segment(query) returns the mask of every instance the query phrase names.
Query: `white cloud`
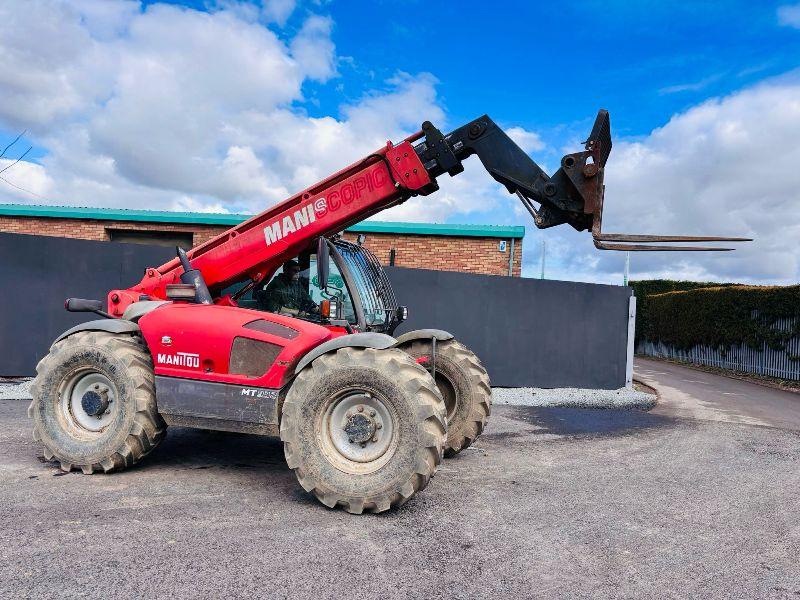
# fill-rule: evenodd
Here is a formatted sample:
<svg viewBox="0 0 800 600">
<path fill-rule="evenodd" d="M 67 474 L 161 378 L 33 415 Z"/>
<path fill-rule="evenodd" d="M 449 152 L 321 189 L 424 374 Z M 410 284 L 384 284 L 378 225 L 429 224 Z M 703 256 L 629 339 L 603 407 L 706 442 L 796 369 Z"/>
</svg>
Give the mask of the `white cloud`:
<svg viewBox="0 0 800 600">
<path fill-rule="evenodd" d="M 800 4 L 792 4 L 790 5 L 783 5 L 777 8 L 777 12 L 778 22 L 782 25 L 796 28 L 800 28 Z"/>
<path fill-rule="evenodd" d="M 50 194 L 54 187 L 54 182 L 49 176 L 41 165 L 22 160 L 14 165 L 15 159 L 0 159 L 0 170 L 5 170 L 0 176 L 4 181 L 4 192 L 7 196 L 7 202 L 15 202 L 30 203 L 31 195 L 35 198 L 44 199 Z"/>
<path fill-rule="evenodd" d="M 296 7 L 293 1 L 264 2 L 262 7 L 233 0 L 212 1 L 209 13 L 163 4 L 144 6 L 129 0 L 32 0 L 24 12 L 8 0 L 0 0 L 0 49 L 13 59 L 0 64 L 0 123 L 12 130 L 28 129 L 34 142 L 48 151 L 40 165 L 21 163 L 12 171 L 14 184 L 31 190 L 27 201 L 56 203 L 139 208 L 257 212 L 379 148 L 389 140 L 398 141 L 417 130 L 425 118 L 446 129 L 446 116 L 436 92 L 437 79 L 428 72 L 414 75 L 401 72 L 354 103 L 340 107 L 340 116 L 311 117 L 299 108 L 305 81 L 335 78 L 338 59 L 330 36 L 334 25 L 330 18 L 309 14 L 294 37 L 279 38 L 263 21 L 284 24 Z M 498 192 L 499 187 L 474 162 L 456 179 L 441 178 L 442 189 L 434 199 L 414 199 L 378 217 L 386 219 L 443 220 L 494 209 L 507 212 L 507 199 Z M 509 132 L 528 152 L 544 146 L 536 133 L 514 126 Z M 20 201 L 26 194 L 0 181 L 0 192 L 7 201 Z"/>
<path fill-rule="evenodd" d="M 435 84 L 439 82 L 433 75 L 426 73 L 415 76 L 405 73 L 399 73 L 388 82 L 397 92 L 393 94 L 375 93 L 367 96 L 354 106 L 344 107 L 343 112 L 346 118 L 356 129 L 359 133 L 367 134 L 379 141 L 375 135 L 379 132 L 390 134 L 392 139 L 399 137 L 401 133 L 419 129 L 422 120 L 429 120 L 438 124 L 441 129 L 445 123 L 444 112 L 437 103 Z"/>
<path fill-rule="evenodd" d="M 169 210 L 176 211 L 181 211 L 223 214 L 231 213 L 221 202 L 212 203 L 200 201 L 190 196 L 182 196 L 175 199 L 169 207 Z"/>
<path fill-rule="evenodd" d="M 2 94 L 0 105 L 0 119 L 14 127 L 24 126 L 42 132 L 58 119 L 82 108 L 99 92 L 106 79 L 103 67 L 105 61 L 96 51 L 96 45 L 89 33 L 88 26 L 81 24 L 81 15 L 70 5 L 63 3 L 28 2 L 21 11 L 21 5 L 10 0 L 3 0 L 0 4 L 0 43 L 4 57 L 0 64 L 0 87 Z"/>
<path fill-rule="evenodd" d="M 506 129 L 506 132 L 513 141 L 518 145 L 527 153 L 542 150 L 545 146 L 545 145 L 538 134 L 520 127 L 511 127 Z"/>
<path fill-rule="evenodd" d="M 48 151 L 37 169 L 15 167 L 14 174 L 20 187 L 43 189 L 33 178 L 40 172 L 48 178 L 47 201 L 51 203 L 147 207 L 186 206 L 187 198 L 236 211 L 258 211 L 369 152 L 416 129 L 423 117 L 442 119 L 443 114 L 436 101 L 435 80 L 432 76 L 399 74 L 382 89 L 368 92 L 362 102 L 342 107 L 342 117 L 310 117 L 296 106 L 303 98 L 303 83 L 335 77 L 336 53 L 330 36 L 333 24 L 329 18 L 310 14 L 295 36 L 285 42 L 237 2 L 218 2 L 211 14 L 159 3 L 145 7 L 126 0 L 32 0 L 23 12 L 9 0 L 0 0 L 0 48 L 9 59 L 0 64 L 0 123 L 10 130 L 28 129 L 31 140 Z M 295 3 L 269 2 L 263 7 L 276 21 L 287 19 Z M 3 184 L 0 190 L 8 199 L 18 200 L 20 191 Z M 29 201 L 42 201 L 31 193 Z"/>
<path fill-rule="evenodd" d="M 699 91 L 707 87 L 711 84 L 719 80 L 724 74 L 716 74 L 707 77 L 695 82 L 679 84 L 664 87 L 659 90 L 659 94 L 663 95 L 672 94 L 690 91 Z"/>
<path fill-rule="evenodd" d="M 401 205 L 380 213 L 373 220 L 390 220 L 420 222 L 435 222 L 442 223 L 456 215 L 467 215 L 471 213 L 494 213 L 498 217 L 509 212 L 510 203 L 513 199 L 500 184 L 496 183 L 487 173 L 477 158 L 471 158 L 464 162 L 465 171 L 452 178 L 446 174 L 437 179 L 440 189 L 432 195 L 423 197 L 413 197 Z"/>
<path fill-rule="evenodd" d="M 333 23 L 330 18 L 314 15 L 307 19 L 299 32 L 293 39 L 290 46 L 292 57 L 301 65 L 307 76 L 318 81 L 326 81 L 335 75 L 335 67 L 334 63 L 335 53 L 334 45 L 330 38 Z"/>
<path fill-rule="evenodd" d="M 140 11 L 140 4 L 138 0 L 71 0 L 71 4 L 81 16 L 82 23 L 92 37 L 101 40 L 110 40 L 124 34 L 131 19 Z"/>
<path fill-rule="evenodd" d="M 295 8 L 296 4 L 295 0 L 262 0 L 262 16 L 269 22 L 274 22 L 280 25 L 284 25 Z"/>
</svg>

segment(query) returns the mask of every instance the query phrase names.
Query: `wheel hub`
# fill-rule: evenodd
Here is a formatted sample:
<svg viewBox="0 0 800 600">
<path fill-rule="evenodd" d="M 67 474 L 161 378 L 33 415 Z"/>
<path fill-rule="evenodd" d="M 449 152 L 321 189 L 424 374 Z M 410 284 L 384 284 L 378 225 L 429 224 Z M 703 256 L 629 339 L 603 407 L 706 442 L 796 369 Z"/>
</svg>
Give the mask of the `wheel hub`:
<svg viewBox="0 0 800 600">
<path fill-rule="evenodd" d="M 343 395 L 333 401 L 324 414 L 321 440 L 324 451 L 338 467 L 347 472 L 369 472 L 380 467 L 388 457 L 387 453 L 393 446 L 395 435 L 393 411 L 383 399 L 370 393 L 358 391 Z"/>
<path fill-rule="evenodd" d="M 66 383 L 60 398 L 61 413 L 69 425 L 78 430 L 83 434 L 100 435 L 103 431 L 114 419 L 117 411 L 116 390 L 109 378 L 105 374 L 89 369 L 85 369 L 75 373 Z"/>
<path fill-rule="evenodd" d="M 88 415 L 96 417 L 103 414 L 107 409 L 109 404 L 108 391 L 109 390 L 101 388 L 99 389 L 91 389 L 85 392 L 81 399 L 81 405 L 83 409 Z"/>
<path fill-rule="evenodd" d="M 348 437 L 351 443 L 365 443 L 373 438 L 377 430 L 377 423 L 372 417 L 362 412 L 358 412 L 349 416 L 344 426 L 344 430 Z"/>
</svg>

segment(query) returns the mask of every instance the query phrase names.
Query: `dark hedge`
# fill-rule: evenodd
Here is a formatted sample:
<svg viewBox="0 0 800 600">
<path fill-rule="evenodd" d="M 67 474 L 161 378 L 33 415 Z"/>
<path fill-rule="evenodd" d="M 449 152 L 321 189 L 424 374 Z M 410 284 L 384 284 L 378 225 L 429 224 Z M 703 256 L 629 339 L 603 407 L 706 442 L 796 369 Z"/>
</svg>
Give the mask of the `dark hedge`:
<svg viewBox="0 0 800 600">
<path fill-rule="evenodd" d="M 776 287 L 749 286 L 732 284 L 699 284 L 695 282 L 673 282 L 657 280 L 653 281 L 632 282 L 637 298 L 637 340 L 659 341 L 685 351 L 697 345 L 707 345 L 723 352 L 735 345 L 744 344 L 757 350 L 765 343 L 775 350 L 783 350 L 788 340 L 800 334 L 800 286 Z M 783 318 L 795 320 L 793 328 L 787 331 L 776 331 L 774 324 Z"/>
<path fill-rule="evenodd" d="M 654 341 L 650 319 L 649 297 L 667 292 L 691 290 L 700 288 L 732 286 L 737 284 L 728 283 L 702 282 L 656 279 L 652 280 L 631 281 L 629 283 L 637 299 L 635 342 L 638 343 L 643 340 L 649 340 Z"/>
</svg>

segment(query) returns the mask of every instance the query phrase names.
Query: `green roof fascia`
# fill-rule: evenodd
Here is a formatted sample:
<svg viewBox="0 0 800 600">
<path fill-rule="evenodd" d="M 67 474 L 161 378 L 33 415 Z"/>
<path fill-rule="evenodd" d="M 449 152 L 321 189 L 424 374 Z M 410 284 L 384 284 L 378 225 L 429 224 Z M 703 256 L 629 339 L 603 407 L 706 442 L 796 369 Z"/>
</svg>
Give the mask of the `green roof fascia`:
<svg viewBox="0 0 800 600">
<path fill-rule="evenodd" d="M 347 228 L 347 231 L 358 233 L 388 233 L 412 235 L 434 235 L 458 237 L 482 237 L 523 239 L 525 234 L 525 226 L 519 226 L 467 225 L 397 222 L 365 221 Z"/>
<path fill-rule="evenodd" d="M 233 226 L 251 218 L 251 215 L 214 213 L 161 211 L 37 205 L 0 204 L 0 216 L 88 219 L 113 221 L 122 220 L 141 222 L 174 223 Z M 432 235 L 462 237 L 482 237 L 523 239 L 525 234 L 525 226 L 466 225 L 371 221 L 365 221 L 347 228 L 347 231 L 358 233 L 384 233 L 414 235 Z"/>
<path fill-rule="evenodd" d="M 212 213 L 137 210 L 121 209 L 56 206 L 0 204 L 0 216 L 38 217 L 107 220 L 124 220 L 140 222 L 182 223 L 232 226 L 240 223 L 249 218 L 249 215 Z"/>
</svg>

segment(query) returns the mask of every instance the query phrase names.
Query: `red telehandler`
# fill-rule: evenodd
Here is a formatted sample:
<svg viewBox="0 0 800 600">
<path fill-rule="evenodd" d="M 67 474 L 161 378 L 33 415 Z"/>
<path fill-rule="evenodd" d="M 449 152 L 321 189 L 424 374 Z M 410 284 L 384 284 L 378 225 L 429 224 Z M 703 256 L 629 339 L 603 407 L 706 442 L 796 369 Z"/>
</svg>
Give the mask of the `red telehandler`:
<svg viewBox="0 0 800 600">
<path fill-rule="evenodd" d="M 64 471 L 113 472 L 138 463 L 164 439 L 168 425 L 281 436 L 288 464 L 304 488 L 329 507 L 341 506 L 351 513 L 380 512 L 402 504 L 426 487 L 443 457 L 464 450 L 480 435 L 492 410 L 489 378 L 479 359 L 448 332 L 431 328 L 391 337 L 406 315 L 377 259 L 362 246 L 339 239 L 337 232 L 414 196 L 435 193 L 437 176 L 462 173 L 462 161 L 475 153 L 493 178 L 519 197 L 540 229 L 566 223 L 578 230 L 591 230 L 597 248 L 617 250 L 718 250 L 722 248 L 655 246 L 651 242 L 736 241 L 740 238 L 699 238 L 602 234 L 603 172 L 611 147 L 609 114 L 600 110 L 584 150 L 564 156 L 557 172 L 551 178 L 486 115 L 446 135 L 426 121 L 420 131 L 396 145 L 392 143 L 256 216 L 159 267 L 147 269 L 141 282 L 128 289 L 110 291 L 105 307 L 100 300 L 67 299 L 66 310 L 95 312 L 104 318 L 84 323 L 61 334 L 37 367 L 29 413 L 46 459 L 58 461 Z M 274 305 L 266 311 L 261 301 L 280 266 L 299 272 L 306 293 L 306 307 Z"/>
</svg>

